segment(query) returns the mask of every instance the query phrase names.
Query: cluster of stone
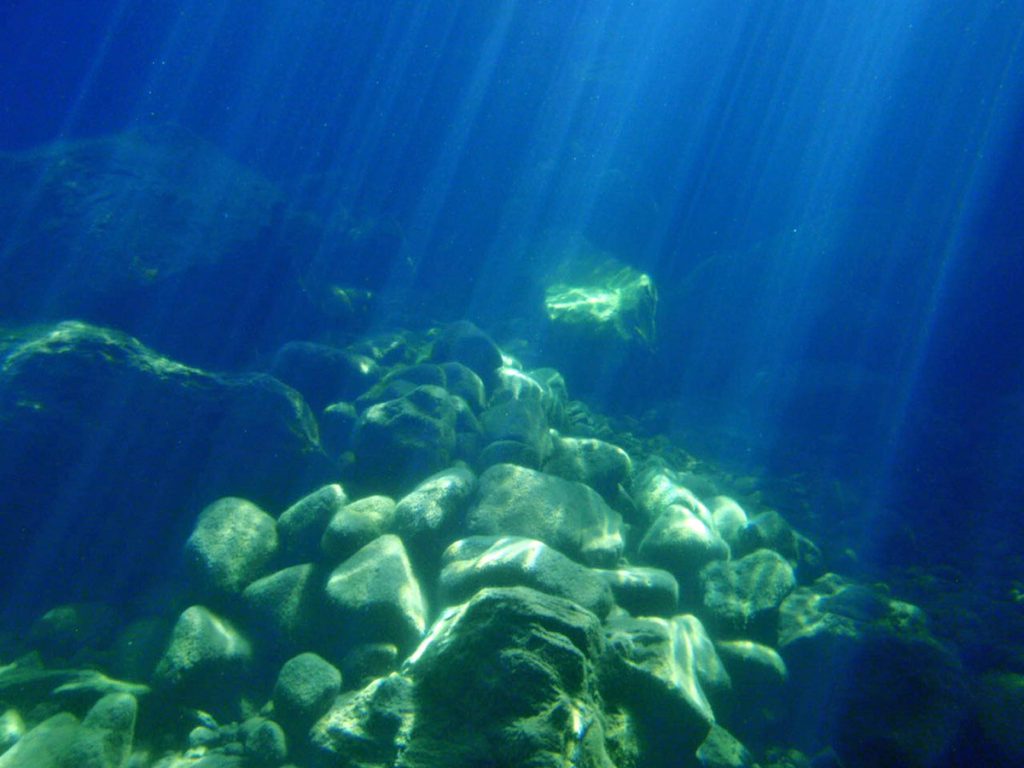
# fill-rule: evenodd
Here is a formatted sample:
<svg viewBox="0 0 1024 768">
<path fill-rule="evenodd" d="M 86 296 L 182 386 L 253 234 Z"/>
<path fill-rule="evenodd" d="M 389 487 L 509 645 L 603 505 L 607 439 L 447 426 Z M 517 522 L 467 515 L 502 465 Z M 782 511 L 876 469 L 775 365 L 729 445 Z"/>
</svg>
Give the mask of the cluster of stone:
<svg viewBox="0 0 1024 768">
<path fill-rule="evenodd" d="M 661 457 L 619 447 L 639 442 L 591 437 L 556 370 L 527 370 L 478 329 L 463 322 L 425 335 L 376 336 L 342 348 L 296 341 L 279 350 L 261 386 L 287 414 L 264 422 L 284 433 L 280 457 L 300 467 L 302 452 L 326 457 L 337 473 L 276 507 L 272 493 L 220 495 L 200 510 L 181 549 L 188 580 L 166 587 L 168 613 L 121 626 L 115 613 L 96 605 L 62 605 L 40 618 L 27 642 L 35 651 L 0 669 L 0 768 L 66 766 L 439 768 L 443 766 L 514 766 L 598 768 L 783 765 L 844 765 L 929 765 L 940 756 L 964 711 L 964 677 L 956 657 L 934 639 L 921 612 L 875 586 L 854 583 L 827 572 L 821 551 L 779 514 L 718 492 L 696 493 L 691 475 Z M 86 327 L 64 326 L 15 351 L 5 376 L 37 354 L 64 354 L 68 367 L 82 354 L 119 350 L 139 381 L 155 387 L 228 386 L 197 372 L 154 363 L 139 344 Z M 216 473 L 216 489 L 246 466 L 240 443 L 229 458 L 241 465 Z M 94 371 L 111 367 L 109 353 L 91 365 Z M 112 677 L 80 667 L 101 662 Z"/>
</svg>

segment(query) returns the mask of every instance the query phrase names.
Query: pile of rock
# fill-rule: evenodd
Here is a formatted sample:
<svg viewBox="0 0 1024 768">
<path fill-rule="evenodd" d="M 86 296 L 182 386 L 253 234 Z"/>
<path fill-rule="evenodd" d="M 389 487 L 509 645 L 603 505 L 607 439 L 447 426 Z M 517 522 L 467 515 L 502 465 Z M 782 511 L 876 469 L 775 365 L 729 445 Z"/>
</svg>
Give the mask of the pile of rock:
<svg viewBox="0 0 1024 768">
<path fill-rule="evenodd" d="M 38 623 L 31 644 L 43 653 L 0 670 L 0 702 L 6 704 L 0 766 L 193 766 L 540 766 L 731 766 L 784 764 L 826 765 L 929 765 L 946 747 L 962 715 L 966 692 L 957 659 L 931 636 L 920 611 L 883 591 L 826 573 L 821 551 L 776 512 L 754 508 L 720 493 L 696 493 L 688 475 L 658 456 L 618 447 L 638 440 L 601 440 L 580 429 L 559 373 L 526 370 L 472 325 L 460 324 L 426 335 L 375 337 L 344 348 L 290 344 L 274 358 L 273 374 L 313 402 L 335 476 L 279 506 L 241 493 L 213 499 L 199 513 L 183 546 L 188 582 L 169 589 L 168 613 L 103 631 L 103 610 L 66 607 Z M 112 674 L 145 682 L 137 687 L 105 677 L 68 694 L 76 673 L 60 671 L 60 663 L 105 663 Z"/>
</svg>

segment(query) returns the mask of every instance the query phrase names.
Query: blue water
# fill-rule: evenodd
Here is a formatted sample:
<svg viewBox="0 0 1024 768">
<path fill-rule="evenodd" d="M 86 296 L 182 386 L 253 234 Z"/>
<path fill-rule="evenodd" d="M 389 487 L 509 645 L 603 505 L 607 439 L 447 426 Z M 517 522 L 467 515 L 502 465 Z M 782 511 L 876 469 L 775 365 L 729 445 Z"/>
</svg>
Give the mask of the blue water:
<svg viewBox="0 0 1024 768">
<path fill-rule="evenodd" d="M 284 0 L 96 0 L 58 4 L 9 0 L 0 7 L 0 150 L 13 152 L 138 129 L 194 136 L 276 185 L 287 213 L 301 212 L 370 234 L 349 252 L 328 235 L 312 235 L 305 249 L 322 272 L 378 297 L 372 311 L 352 332 L 471 319 L 499 339 L 523 338 L 531 364 L 564 367 L 570 393 L 652 435 L 662 434 L 736 477 L 754 477 L 770 502 L 837 550 L 857 551 L 846 567 L 880 579 L 911 566 L 951 566 L 981 594 L 1024 578 L 1024 49 L 1024 4 L 1021 0 L 692 2 L 598 0 L 465 2 Z M 569 362 L 552 356 L 536 314 L 536 281 L 565 243 L 582 243 L 649 274 L 658 288 L 657 338 L 652 347 L 621 357 Z M 226 343 L 198 344 L 204 330 L 146 304 L 97 308 L 97 320 L 130 325 L 137 336 L 179 359 L 216 369 L 260 369 L 281 340 L 273 332 L 276 283 L 289 270 L 276 232 L 262 272 L 218 277 L 204 288 L 259 304 Z M 4 325 L 58 318 L 61 301 L 31 301 L 0 306 Z M 318 332 L 306 317 L 286 315 L 294 339 Z"/>
</svg>

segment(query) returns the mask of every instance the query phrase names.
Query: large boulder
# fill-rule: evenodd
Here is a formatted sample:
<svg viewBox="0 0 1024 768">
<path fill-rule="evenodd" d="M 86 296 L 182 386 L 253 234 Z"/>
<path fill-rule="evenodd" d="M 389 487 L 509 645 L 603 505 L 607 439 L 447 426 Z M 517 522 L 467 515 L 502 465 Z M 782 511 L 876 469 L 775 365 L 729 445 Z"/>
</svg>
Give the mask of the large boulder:
<svg viewBox="0 0 1024 768">
<path fill-rule="evenodd" d="M 963 669 L 956 656 L 931 636 L 920 608 L 891 598 L 877 588 L 850 583 L 830 573 L 808 587 L 797 588 L 783 603 L 780 610 L 778 647 L 790 673 L 793 686 L 801 695 L 792 698 L 793 735 L 800 747 L 811 753 L 831 744 L 846 765 L 855 768 L 896 765 L 918 768 L 939 764 L 949 749 L 965 713 L 967 691 Z"/>
<path fill-rule="evenodd" d="M 200 515 L 195 528 L 185 545 L 185 555 L 198 589 L 203 596 L 221 597 L 238 595 L 250 583 L 263 575 L 278 551 L 278 537 L 274 519 L 258 507 L 245 499 L 226 497 L 207 506 Z"/>
<path fill-rule="evenodd" d="M 469 469 L 462 467 L 452 467 L 436 474 L 420 483 L 413 491 L 402 498 L 395 507 L 394 522 L 395 529 L 409 549 L 414 561 L 418 566 L 433 568 L 442 550 L 456 537 L 469 503 L 477 487 L 477 478 Z"/>
<path fill-rule="evenodd" d="M 616 604 L 634 616 L 672 616 L 678 614 L 679 594 L 679 584 L 672 574 L 664 570 L 639 566 L 625 566 L 612 570 L 597 570 L 596 572 L 611 588 Z"/>
<path fill-rule="evenodd" d="M 797 585 L 792 567 L 782 556 L 772 550 L 762 549 L 736 560 L 714 562 L 705 567 L 700 573 L 703 606 L 701 611 L 705 621 L 719 636 L 743 637 L 759 639 L 763 642 L 773 642 L 775 638 L 778 609 L 784 599 Z"/>
<path fill-rule="evenodd" d="M 485 333 L 470 321 L 459 321 L 445 327 L 434 343 L 431 355 L 433 360 L 440 362 L 457 362 L 466 366 L 477 374 L 484 382 L 491 383 L 495 382 L 496 372 L 503 362 L 502 353 L 494 341 Z"/>
<path fill-rule="evenodd" d="M 289 652 L 300 648 L 320 645 L 324 642 L 318 635 L 318 618 L 321 612 L 324 575 L 314 564 L 308 563 L 288 567 L 270 574 L 249 584 L 242 594 L 242 600 L 247 612 L 250 627 L 254 628 L 267 648 Z"/>
<path fill-rule="evenodd" d="M 316 654 L 307 652 L 289 659 L 281 668 L 276 681 L 273 693 L 274 717 L 292 734 L 298 734 L 306 730 L 330 708 L 341 688 L 342 676 L 337 668 Z"/>
<path fill-rule="evenodd" d="M 602 618 L 606 616 L 612 607 L 612 594 L 609 586 L 597 572 L 579 564 L 539 541 L 517 537 L 481 537 L 462 539 L 454 543 L 445 551 L 440 579 L 441 598 L 446 605 L 468 601 L 476 592 L 486 587 L 523 586 L 571 600 Z"/>
<path fill-rule="evenodd" d="M 538 469 L 550 450 L 551 441 L 543 405 L 539 400 L 529 399 L 508 399 L 491 405 L 483 412 L 480 419 L 483 430 L 483 438 L 488 443 L 512 443 L 517 445 L 526 465 Z"/>
<path fill-rule="evenodd" d="M 395 516 L 396 503 L 390 497 L 377 495 L 366 497 L 352 502 L 342 507 L 332 516 L 321 538 L 320 549 L 329 560 L 336 563 L 347 558 L 364 546 L 380 536 L 391 531 Z"/>
<path fill-rule="evenodd" d="M 628 453 L 619 447 L 600 440 L 589 438 L 559 437 L 553 441 L 553 450 L 544 465 L 544 472 L 587 484 L 609 501 L 614 500 L 621 486 L 627 486 L 632 473 L 632 463 Z"/>
<path fill-rule="evenodd" d="M 608 506 L 595 491 L 587 486 L 514 465 L 500 464 L 490 468 L 481 475 L 479 481 L 479 503 L 468 513 L 467 532 L 482 535 L 511 535 L 537 539 L 571 557 L 593 566 L 606 567 L 616 564 L 623 550 L 622 518 Z"/>
<path fill-rule="evenodd" d="M 398 397 L 372 406 L 362 413 L 356 425 L 353 440 L 357 471 L 361 480 L 387 492 L 400 491 L 451 464 L 456 445 L 457 407 L 452 396 L 436 385 L 421 385 Z"/>
<path fill-rule="evenodd" d="M 647 522 L 647 530 L 638 547 L 638 558 L 641 562 L 668 570 L 678 579 L 683 590 L 682 597 L 684 605 L 691 607 L 698 588 L 698 575 L 701 569 L 709 563 L 730 558 L 729 546 L 717 530 L 712 512 L 693 491 L 686 487 L 676 473 L 655 462 L 641 471 L 635 479 L 632 488 L 638 510 Z"/>
<path fill-rule="evenodd" d="M 347 648 L 366 642 L 391 642 L 407 650 L 416 645 L 426 626 L 426 609 L 421 590 L 402 542 L 397 536 L 387 534 L 371 542 L 334 569 L 326 581 L 323 614 L 320 620 L 326 631 L 336 631 L 336 648 Z"/>
<path fill-rule="evenodd" d="M 281 514 L 277 521 L 277 528 L 284 555 L 290 562 L 308 562 L 319 556 L 321 540 L 330 522 L 348 502 L 348 498 L 342 486 L 335 484 L 326 485 L 297 501 Z"/>
<path fill-rule="evenodd" d="M 715 719 L 712 702 L 729 690 L 730 680 L 710 640 L 697 618 L 687 615 L 679 615 L 671 619 L 618 617 L 609 621 L 605 630 L 608 647 L 602 688 L 609 702 L 623 705 L 636 716 L 644 766 L 696 766 L 696 750 L 707 736 Z"/>
<path fill-rule="evenodd" d="M 125 600 L 170 568 L 191 525 L 191 509 L 222 496 L 242 496 L 265 508 L 276 508 L 330 476 L 332 467 L 319 445 L 315 420 L 299 394 L 266 375 L 219 375 L 188 367 L 160 355 L 123 333 L 72 321 L 9 333 L 0 338 L 0 521 L 8 533 L 0 544 L 0 572 L 13 595 L 54 603 L 67 601 L 77 583 L 94 599 Z M 52 563 L 75 561 L 76 579 L 47 578 L 47 573 L 26 564 L 44 553 Z"/>
<path fill-rule="evenodd" d="M 173 629 L 166 649 L 153 674 L 155 683 L 185 705 L 223 712 L 232 712 L 237 702 L 236 698 L 252 666 L 253 654 L 251 644 L 231 623 L 202 606 L 196 605 L 185 610 L 179 617 Z"/>
<path fill-rule="evenodd" d="M 414 681 L 417 714 L 399 763 L 403 766 L 522 765 L 550 768 L 572 765 L 590 768 L 609 765 L 605 715 L 599 693 L 596 663 L 604 650 L 599 620 L 573 602 L 520 587 L 482 590 L 467 603 L 447 610 L 406 665 L 406 673 Z"/>
<path fill-rule="evenodd" d="M 608 394 L 608 389 L 621 381 L 636 381 L 651 366 L 656 334 L 657 291 L 651 277 L 612 257 L 579 250 L 561 254 L 562 263 L 552 269 L 543 281 L 544 349 L 547 357 L 560 360 L 560 368 L 575 389 Z M 557 262 L 560 256 L 553 256 L 552 261 Z"/>
<path fill-rule="evenodd" d="M 330 709 L 310 730 L 309 739 L 312 755 L 312 765 L 316 768 L 376 768 L 395 765 L 398 752 L 405 747 L 417 710 L 412 683 L 406 678 L 396 673 L 370 681 L 361 689 L 344 693 L 338 698 Z"/>
</svg>

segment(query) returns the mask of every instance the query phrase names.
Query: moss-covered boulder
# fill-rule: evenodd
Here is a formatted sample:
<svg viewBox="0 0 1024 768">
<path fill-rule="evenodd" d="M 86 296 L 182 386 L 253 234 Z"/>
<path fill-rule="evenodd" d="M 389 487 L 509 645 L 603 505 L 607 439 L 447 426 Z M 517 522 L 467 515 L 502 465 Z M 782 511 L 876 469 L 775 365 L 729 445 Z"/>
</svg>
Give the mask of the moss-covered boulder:
<svg viewBox="0 0 1024 768">
<path fill-rule="evenodd" d="M 160 689 L 184 705 L 224 713 L 232 713 L 238 702 L 237 697 L 251 669 L 254 657 L 250 642 L 228 621 L 197 604 L 185 610 L 179 617 L 173 629 L 165 651 L 154 672 L 154 681 Z"/>
<path fill-rule="evenodd" d="M 467 538 L 453 543 L 444 553 L 440 578 L 441 599 L 448 605 L 467 601 L 477 592 L 486 587 L 523 586 L 571 600 L 602 618 L 607 615 L 613 604 L 611 589 L 597 572 L 579 564 L 539 541 L 518 537 L 480 537 Z"/>
<path fill-rule="evenodd" d="M 605 629 L 608 651 L 605 661 L 602 688 L 609 703 L 625 706 L 636 719 L 644 766 L 696 766 L 696 750 L 707 736 L 714 721 L 713 700 L 719 699 L 729 690 L 730 680 L 710 640 L 697 618 L 687 615 L 680 615 L 670 619 L 617 617 L 609 621 Z"/>
<path fill-rule="evenodd" d="M 291 734 L 299 734 L 306 730 L 328 710 L 341 689 L 342 675 L 336 667 L 314 653 L 306 652 L 289 659 L 282 667 L 278 675 L 273 693 L 274 716 Z"/>
<path fill-rule="evenodd" d="M 451 463 L 456 447 L 456 425 L 458 411 L 453 397 L 440 387 L 433 385 L 421 385 L 401 396 L 372 406 L 362 413 L 356 425 L 353 440 L 357 471 L 361 480 L 378 489 L 391 493 L 407 489 L 416 482 L 446 467 Z"/>
<path fill-rule="evenodd" d="M 546 286 L 544 303 L 548 320 L 556 333 L 589 346 L 601 343 L 653 345 L 655 338 L 655 317 L 657 293 L 650 276 L 620 262 L 606 260 L 596 263 L 585 272 L 577 271 L 573 282 L 554 282 Z"/>
<path fill-rule="evenodd" d="M 570 601 L 520 587 L 483 590 L 467 603 L 449 610 L 439 620 L 406 666 L 406 673 L 415 683 L 416 716 L 398 765 L 423 768 L 460 765 L 526 765 L 549 768 L 571 765 L 589 768 L 609 765 L 605 715 L 598 688 L 597 663 L 604 649 L 599 619 Z"/>
<path fill-rule="evenodd" d="M 411 650 L 421 637 L 426 625 L 426 609 L 421 590 L 402 542 L 397 536 L 387 534 L 371 542 L 335 568 L 328 577 L 324 589 L 323 613 L 317 619 L 321 632 L 334 637 L 333 647 L 346 650 L 361 642 L 392 642 L 404 649 Z"/>
<path fill-rule="evenodd" d="M 469 513 L 466 528 L 469 533 L 481 535 L 512 535 L 537 539 L 571 557 L 593 566 L 606 567 L 616 564 L 624 547 L 621 517 L 609 507 L 594 490 L 585 485 L 510 464 L 500 464 L 492 467 L 482 474 L 479 481 L 479 502 Z"/>
<path fill-rule="evenodd" d="M 218 598 L 239 595 L 248 584 L 264 575 L 270 563 L 278 552 L 278 536 L 273 517 L 245 499 L 226 497 L 211 504 L 202 511 L 196 525 L 185 546 L 185 556 L 200 595 Z"/>
</svg>

